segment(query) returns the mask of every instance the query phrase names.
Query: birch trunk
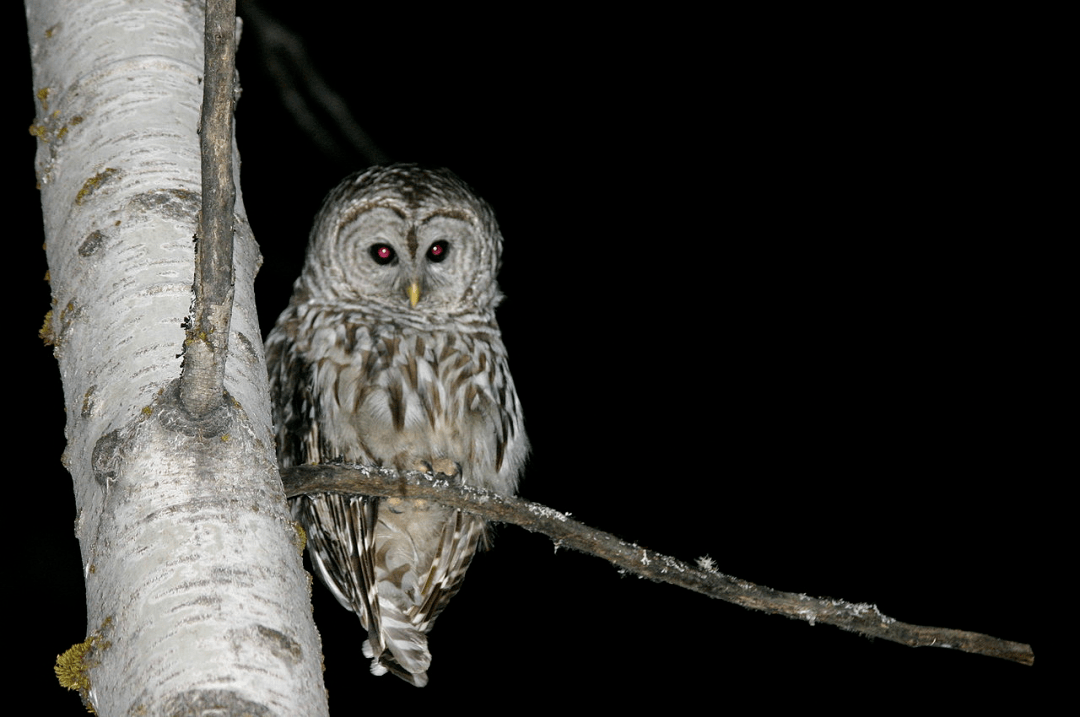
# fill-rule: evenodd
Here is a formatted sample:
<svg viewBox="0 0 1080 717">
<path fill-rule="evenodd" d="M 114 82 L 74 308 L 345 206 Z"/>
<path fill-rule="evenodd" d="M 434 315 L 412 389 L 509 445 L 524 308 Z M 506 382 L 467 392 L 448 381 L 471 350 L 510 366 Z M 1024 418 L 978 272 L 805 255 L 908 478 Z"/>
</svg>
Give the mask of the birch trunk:
<svg viewBox="0 0 1080 717">
<path fill-rule="evenodd" d="M 67 419 L 64 463 L 73 476 L 87 595 L 88 652 L 79 664 L 81 694 L 100 715 L 193 714 L 213 707 L 226 714 L 326 715 L 320 656 L 296 534 L 276 472 L 265 368 L 252 284 L 260 257 L 237 190 L 236 284 L 225 385 L 231 399 L 207 421 L 192 421 L 176 402 L 176 386 L 192 297 L 194 241 L 201 188 L 197 129 L 201 99 L 203 4 L 166 0 L 134 4 L 112 0 L 34 0 L 26 3 L 38 113 L 33 129 L 39 140 L 36 167 L 41 193 L 53 305 L 46 333 L 54 346 L 63 380 Z"/>
</svg>

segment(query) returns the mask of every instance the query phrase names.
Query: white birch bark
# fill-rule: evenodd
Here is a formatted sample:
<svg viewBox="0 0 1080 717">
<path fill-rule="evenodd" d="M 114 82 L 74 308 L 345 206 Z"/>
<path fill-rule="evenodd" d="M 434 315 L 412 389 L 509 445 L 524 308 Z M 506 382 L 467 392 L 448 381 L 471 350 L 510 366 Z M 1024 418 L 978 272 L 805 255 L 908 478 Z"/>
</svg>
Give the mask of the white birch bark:
<svg viewBox="0 0 1080 717">
<path fill-rule="evenodd" d="M 171 0 L 30 0 L 26 3 L 38 109 L 34 130 L 39 139 L 36 169 L 41 191 L 53 303 L 50 332 L 63 379 L 67 420 L 64 462 L 73 477 L 87 593 L 88 635 L 97 638 L 83 663 L 88 684 L 83 692 L 99 715 L 194 714 L 215 706 L 224 714 L 326 715 L 319 645 L 311 616 L 308 584 L 276 471 L 265 369 L 252 285 L 259 257 L 237 188 L 236 291 L 225 385 L 233 400 L 207 422 L 192 422 L 175 402 L 186 317 L 190 311 L 200 179 L 197 129 L 201 96 L 203 4 Z"/>
</svg>

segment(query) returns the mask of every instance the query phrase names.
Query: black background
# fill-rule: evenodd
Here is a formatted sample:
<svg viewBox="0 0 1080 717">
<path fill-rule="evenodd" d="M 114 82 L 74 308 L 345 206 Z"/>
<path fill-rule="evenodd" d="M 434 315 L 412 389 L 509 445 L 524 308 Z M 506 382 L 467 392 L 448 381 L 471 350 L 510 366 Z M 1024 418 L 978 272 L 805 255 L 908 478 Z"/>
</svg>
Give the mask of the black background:
<svg viewBox="0 0 1080 717">
<path fill-rule="evenodd" d="M 1033 645 L 1041 663 L 1035 669 L 948 650 L 910 648 L 758 613 L 620 574 L 599 560 L 554 549 L 546 539 L 504 525 L 433 632 L 431 682 L 424 690 L 368 674 L 359 622 L 317 586 L 314 610 L 324 643 L 327 686 L 336 715 L 370 706 L 438 707 L 479 699 L 483 709 L 512 710 L 548 698 L 545 710 L 592 704 L 619 711 L 687 701 L 692 709 L 826 707 L 847 712 L 894 704 L 925 711 L 1041 705 L 1048 656 L 1034 626 L 1042 574 L 1035 515 L 1043 440 L 1034 436 L 1038 341 L 1026 304 L 1038 251 L 1029 242 L 1025 140 L 1011 123 L 1025 100 L 1010 34 L 993 18 L 866 18 L 736 17 L 523 14 L 421 17 L 415 9 L 350 16 L 308 2 L 264 5 L 301 38 L 313 61 L 391 160 L 451 167 L 495 207 L 506 240 L 499 316 L 534 450 L 520 492 L 598 527 L 688 561 L 708 553 L 721 571 L 774 588 L 872 603 L 900 621 L 977 631 Z M 77 697 L 58 688 L 50 671 L 55 655 L 85 636 L 85 611 L 69 477 L 62 467 L 63 403 L 55 362 L 35 336 L 49 302 L 29 126 L 35 114 L 24 25 L 16 2 L 4 9 L 13 105 L 3 115 L 17 186 L 7 192 L 19 229 L 10 237 L 20 282 L 11 341 L 34 436 L 16 496 L 21 536 L 8 577 L 9 593 L 35 627 L 18 659 L 42 714 L 80 714 Z M 324 154 L 283 107 L 261 45 L 249 28 L 239 50 L 242 96 L 237 117 L 245 205 L 266 260 L 256 285 L 264 332 L 286 304 L 313 216 L 327 190 L 366 161 L 350 149 Z"/>
</svg>

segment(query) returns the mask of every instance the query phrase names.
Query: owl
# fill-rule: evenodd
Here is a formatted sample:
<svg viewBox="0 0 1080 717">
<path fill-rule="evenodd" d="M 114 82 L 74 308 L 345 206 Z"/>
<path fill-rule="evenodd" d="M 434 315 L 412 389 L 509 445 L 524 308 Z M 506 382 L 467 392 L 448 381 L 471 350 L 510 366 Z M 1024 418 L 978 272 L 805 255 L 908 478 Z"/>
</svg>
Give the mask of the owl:
<svg viewBox="0 0 1080 717">
<path fill-rule="evenodd" d="M 464 485 L 513 495 L 528 450 L 521 411 L 494 311 L 502 296 L 496 282 L 503 242 L 491 208 L 450 171 L 398 165 L 373 168 L 346 179 L 330 193 L 315 220 L 305 261 L 289 305 L 268 336 L 266 347 L 281 467 L 341 461 L 404 470 L 424 470 Z M 416 686 L 424 686 L 431 658 L 426 637 L 436 617 L 459 588 L 475 551 L 485 542 L 486 523 L 481 518 L 419 500 L 319 494 L 294 498 L 290 509 L 308 534 L 308 549 L 315 572 L 343 606 L 357 614 L 368 635 L 363 650 L 375 675 L 391 672 Z"/>
</svg>

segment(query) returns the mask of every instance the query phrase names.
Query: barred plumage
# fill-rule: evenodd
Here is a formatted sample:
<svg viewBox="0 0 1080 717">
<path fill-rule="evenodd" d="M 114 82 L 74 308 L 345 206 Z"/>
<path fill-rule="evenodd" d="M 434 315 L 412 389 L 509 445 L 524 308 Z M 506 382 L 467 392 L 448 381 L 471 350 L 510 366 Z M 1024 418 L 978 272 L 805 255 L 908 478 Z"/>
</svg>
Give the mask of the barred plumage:
<svg viewBox="0 0 1080 717">
<path fill-rule="evenodd" d="M 450 172 L 397 164 L 352 176 L 330 193 L 315 222 L 305 264 L 291 300 L 266 341 L 281 467 L 339 460 L 406 470 L 431 470 L 468 485 L 513 494 L 527 451 L 522 415 L 493 311 L 501 298 L 496 282 L 502 239 L 490 208 Z M 294 499 L 291 509 L 309 535 L 309 553 L 316 571 L 342 605 L 357 613 L 369 636 L 363 647 L 376 675 L 389 671 L 418 686 L 426 684 L 430 660 L 425 633 L 456 591 L 486 529 L 483 519 L 422 501 L 320 495 Z"/>
</svg>

